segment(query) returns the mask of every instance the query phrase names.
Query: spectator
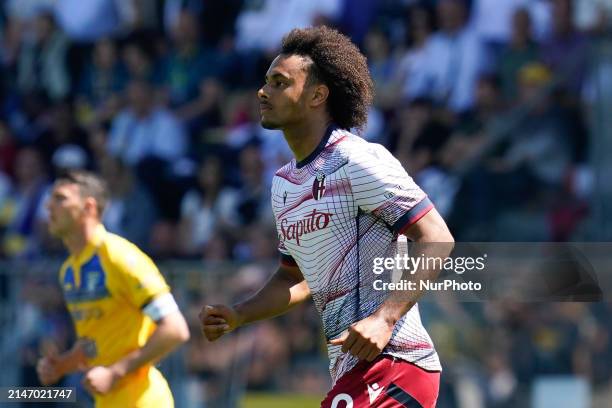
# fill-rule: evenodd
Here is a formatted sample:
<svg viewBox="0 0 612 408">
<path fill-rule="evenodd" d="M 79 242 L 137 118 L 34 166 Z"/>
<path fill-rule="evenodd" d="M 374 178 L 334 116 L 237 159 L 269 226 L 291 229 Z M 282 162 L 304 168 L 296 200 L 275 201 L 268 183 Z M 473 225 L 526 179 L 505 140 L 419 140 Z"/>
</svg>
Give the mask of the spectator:
<svg viewBox="0 0 612 408">
<path fill-rule="evenodd" d="M 486 63 L 484 52 L 477 36 L 471 28 L 466 25 L 466 7 L 463 0 L 440 0 L 437 7 L 437 12 L 440 25 L 440 30 L 431 36 L 426 45 L 426 56 L 423 61 L 427 69 L 426 83 L 427 83 L 426 95 L 455 112 L 462 112 L 472 107 L 474 100 L 474 91 L 476 82 Z"/>
<path fill-rule="evenodd" d="M 479 166 L 475 168 L 464 178 L 464 182 L 458 196 L 462 197 L 462 203 L 458 205 L 453 217 L 466 228 L 476 225 L 472 232 L 478 230 L 482 233 L 503 234 L 492 230 L 485 225 L 496 219 L 502 222 L 504 213 L 513 212 L 515 220 L 522 215 L 528 217 L 531 213 L 542 218 L 543 225 L 547 222 L 544 218 L 547 211 L 552 211 L 551 203 L 556 202 L 563 196 L 566 203 L 568 198 L 563 191 L 563 182 L 569 171 L 571 164 L 570 141 L 563 118 L 552 97 L 542 94 L 544 88 L 550 83 L 551 75 L 547 68 L 541 64 L 526 65 L 519 74 L 521 104 L 534 104 L 528 114 L 512 132 L 512 139 L 500 147 Z M 508 239 L 518 239 L 525 234 L 537 234 L 535 230 L 529 231 L 525 228 L 520 228 L 517 222 L 502 229 Z M 540 239 L 551 239 L 551 226 Z"/>
<path fill-rule="evenodd" d="M 225 234 L 221 230 L 213 233 L 211 238 L 204 247 L 203 254 L 203 259 L 207 265 L 220 264 L 224 263 L 231 259 L 232 259 L 231 250 L 232 243 L 229 237 L 229 234 Z"/>
<path fill-rule="evenodd" d="M 179 256 L 179 243 L 177 239 L 178 233 L 178 227 L 174 221 L 166 218 L 163 218 L 156 221 L 151 230 L 150 242 L 149 246 L 151 255 L 158 259 L 171 259 Z"/>
<path fill-rule="evenodd" d="M 460 172 L 481 155 L 488 147 L 493 137 L 490 132 L 494 130 L 505 111 L 505 107 L 501 93 L 499 77 L 492 75 L 484 75 L 479 78 L 476 88 L 476 100 L 474 108 L 462 116 L 455 127 L 453 135 L 440 154 L 440 159 L 446 168 L 450 169 L 454 172 Z"/>
<path fill-rule="evenodd" d="M 78 93 L 90 109 L 103 109 L 110 98 L 114 98 L 125 88 L 127 77 L 127 73 L 118 58 L 116 44 L 109 38 L 98 40 L 94 47 L 91 63 L 85 65 L 84 72 L 81 78 Z"/>
<path fill-rule="evenodd" d="M 112 157 L 108 157 L 101 162 L 101 172 L 108 184 L 110 196 L 103 218 L 103 223 L 108 230 L 125 237 L 142 248 L 148 249 L 151 230 L 157 215 L 157 211 L 154 200 L 146 189 L 141 185 L 131 169 L 119 160 Z"/>
<path fill-rule="evenodd" d="M 66 350 L 72 339 L 72 325 L 64 306 L 60 289 L 57 285 L 42 280 L 35 274 L 31 274 L 25 286 L 18 295 L 20 299 L 20 316 L 18 329 L 16 333 L 22 346 L 20 357 L 22 361 L 20 384 L 31 386 L 41 386 L 36 373 L 36 362 L 40 353 L 52 349 L 58 351 Z M 41 271 L 37 271 L 39 277 Z"/>
<path fill-rule="evenodd" d="M 236 47 L 238 51 L 255 50 L 262 52 L 274 52 L 279 45 L 283 35 L 293 28 L 306 27 L 311 25 L 319 19 L 324 18 L 333 21 L 340 11 L 341 2 L 337 0 L 315 0 L 306 2 L 299 0 L 264 0 L 255 2 L 247 2 L 238 17 L 236 24 Z"/>
<path fill-rule="evenodd" d="M 550 37 L 552 29 L 552 5 L 550 0 L 533 0 L 528 3 L 527 7 L 533 23 L 533 32 L 535 40 L 539 43 L 546 41 Z"/>
<path fill-rule="evenodd" d="M 384 32 L 378 29 L 371 29 L 365 37 L 364 46 L 364 51 L 367 58 L 369 68 L 375 87 L 379 90 L 378 94 L 383 93 L 388 93 L 390 88 L 394 86 L 391 82 L 395 75 L 395 67 L 397 66 L 391 53 L 391 46 L 387 37 Z"/>
<path fill-rule="evenodd" d="M 477 34 L 485 44 L 497 47 L 509 42 L 511 37 L 512 23 L 513 17 L 518 9 L 527 5 L 528 0 L 474 0 L 472 6 L 473 11 L 471 21 Z"/>
<path fill-rule="evenodd" d="M 612 358 L 612 346 L 611 342 L 612 328 L 603 322 L 594 322 L 595 326 L 592 331 L 592 333 L 588 333 L 585 344 L 578 347 L 575 357 L 575 368 L 578 374 L 583 374 L 592 380 L 595 386 L 599 385 L 605 387 L 612 376 L 612 370 L 609 364 L 604 363 Z"/>
<path fill-rule="evenodd" d="M 66 100 L 58 102 L 51 108 L 51 115 L 50 113 L 48 128 L 42 132 L 35 142 L 37 147 L 45 157 L 46 162 L 50 163 L 56 151 L 64 145 L 70 144 L 80 149 L 85 156 L 85 167 L 89 167 L 90 161 L 87 140 L 87 134 L 76 122 L 71 101 Z"/>
<path fill-rule="evenodd" d="M 434 108 L 430 100 L 419 98 L 405 104 L 397 110 L 397 114 L 393 129 L 394 135 L 396 139 L 396 146 L 394 153 L 397 158 L 405 165 L 409 174 L 415 174 L 426 166 L 422 163 L 419 157 L 414 154 L 414 147 L 415 143 L 426 127 L 430 125 L 434 120 Z"/>
<path fill-rule="evenodd" d="M 90 0 L 86 1 L 74 0 L 56 0 L 55 11 L 58 21 L 64 32 L 75 42 L 93 42 L 102 38 L 111 36 L 117 34 L 119 31 L 129 29 L 136 21 L 136 17 L 134 5 L 134 0 Z"/>
<path fill-rule="evenodd" d="M 105 122 L 88 129 L 87 140 L 88 149 L 91 153 L 92 162 L 91 165 L 92 169 L 99 170 L 101 166 L 101 162 L 105 159 L 107 155 L 108 134 L 110 126 L 109 122 Z"/>
<path fill-rule="evenodd" d="M 0 121 L 0 172 L 8 175 L 12 175 L 13 165 L 17 153 L 17 149 L 15 144 L 15 140 L 10 129 L 4 121 Z"/>
<path fill-rule="evenodd" d="M 204 6 L 200 0 L 165 0 L 163 6 L 163 26 L 164 30 L 168 35 L 172 32 L 178 23 L 183 13 L 189 13 L 195 15 L 200 16 L 203 8 L 209 5 Z"/>
<path fill-rule="evenodd" d="M 274 249 L 278 234 L 270 225 L 260 224 L 255 224 L 248 228 L 246 233 L 235 236 L 237 241 L 234 253 L 236 259 L 241 261 L 258 262 L 265 262 L 268 260 L 276 258 L 277 254 Z"/>
<path fill-rule="evenodd" d="M 199 142 L 206 136 L 205 133 L 212 129 L 221 127 L 223 124 L 222 111 L 224 91 L 223 85 L 218 80 L 211 78 L 201 80 L 199 87 L 199 94 L 194 100 L 186 104 L 175 110 L 177 116 L 185 125 L 188 130 L 195 148 L 197 148 Z"/>
<path fill-rule="evenodd" d="M 50 99 L 57 100 L 64 98 L 70 90 L 70 79 L 67 67 L 67 60 L 68 42 L 65 36 L 58 28 L 52 14 L 41 14 L 36 18 L 35 31 L 35 38 L 25 43 L 19 56 L 17 81 L 20 91 L 25 93 L 42 92 Z"/>
<path fill-rule="evenodd" d="M 414 142 L 412 155 L 415 169 L 412 173 L 417 181 L 435 204 L 441 214 L 447 215 L 452 208 L 457 189 L 455 180 L 451 172 L 453 170 L 449 164 L 444 158 L 444 154 L 449 143 L 450 129 L 442 122 L 438 120 L 433 120 L 425 125 Z"/>
<path fill-rule="evenodd" d="M 5 14 L 9 20 L 13 20 L 19 24 L 27 25 L 34 22 L 37 16 L 42 12 L 53 10 L 52 9 L 55 0 L 6 0 L 3 5 Z"/>
<path fill-rule="evenodd" d="M 186 11 L 182 11 L 172 31 L 173 47 L 164 65 L 165 83 L 168 88 L 171 106 L 179 106 L 191 101 L 196 98 L 199 84 L 202 79 L 218 75 L 223 71 L 223 62 L 220 56 L 211 50 L 202 49 L 196 16 Z"/>
<path fill-rule="evenodd" d="M 474 108 L 461 118 L 457 125 L 458 131 L 471 135 L 483 131 L 486 126 L 492 121 L 498 118 L 505 110 L 506 106 L 502 95 L 501 82 L 499 77 L 493 74 L 488 75 L 486 74 L 480 77 L 476 85 Z"/>
<path fill-rule="evenodd" d="M 426 49 L 427 42 L 433 29 L 432 24 L 433 17 L 430 11 L 424 7 L 415 6 L 409 10 L 407 27 L 409 31 L 408 36 L 408 49 L 400 59 L 398 71 L 398 90 L 401 91 L 401 99 L 411 101 L 421 95 L 426 94 L 428 86 L 427 47 Z M 399 98 L 395 97 L 394 102 Z"/>
<path fill-rule="evenodd" d="M 487 373 L 486 377 L 487 387 L 486 392 L 487 406 L 499 408 L 510 408 L 516 406 L 518 402 L 514 399 L 517 386 L 517 381 L 511 369 L 505 353 L 501 352 L 496 353 L 491 353 L 486 357 Z"/>
<path fill-rule="evenodd" d="M 28 93 L 24 94 L 18 94 L 17 98 L 13 101 L 10 111 L 7 116 L 7 121 L 13 132 L 17 144 L 29 144 L 33 143 L 39 138 L 40 134 L 48 128 L 48 114 L 47 109 L 49 108 L 50 102 L 45 96 L 39 93 Z"/>
<path fill-rule="evenodd" d="M 539 58 L 539 49 L 533 38 L 531 23 L 531 17 L 526 9 L 518 9 L 513 16 L 512 23 L 512 33 L 510 42 L 502 51 L 498 61 L 497 71 L 500 76 L 503 93 L 506 99 L 510 101 L 515 100 L 518 88 L 516 79 L 521 68 L 527 64 L 537 62 Z"/>
<path fill-rule="evenodd" d="M 605 0 L 575 0 L 574 9 L 574 14 L 573 18 L 576 26 L 580 31 L 590 33 L 598 33 L 603 34 L 606 30 L 612 28 L 612 3 Z"/>
<path fill-rule="evenodd" d="M 236 20 L 235 53 L 232 65 L 232 71 L 231 82 L 235 87 L 237 82 L 240 87 L 250 87 L 260 82 L 284 35 L 293 28 L 300 27 L 306 27 L 324 20 L 333 20 L 339 11 L 341 0 L 315 0 L 311 1 L 291 0 L 263 0 L 261 1 L 246 1 Z"/>
<path fill-rule="evenodd" d="M 232 47 L 233 38 L 235 33 L 236 20 L 240 12 L 243 5 L 244 0 L 227 0 L 222 3 L 218 2 L 206 2 L 203 8 L 202 23 L 202 39 L 205 45 L 210 47 L 225 48 Z"/>
<path fill-rule="evenodd" d="M 18 59 L 20 50 L 23 26 L 14 18 L 12 18 L 0 23 L 0 27 L 2 34 L 0 37 L 0 66 L 8 71 L 13 71 Z M 3 78 L 3 83 L 9 78 Z"/>
<path fill-rule="evenodd" d="M 42 225 L 46 216 L 44 205 L 45 198 L 49 188 L 43 157 L 38 151 L 30 147 L 25 147 L 20 150 L 16 157 L 14 170 L 15 178 L 14 190 L 3 204 L 4 224 L 5 231 L 2 242 L 2 251 L 5 256 L 14 257 L 31 257 L 39 255 L 44 229 Z"/>
<path fill-rule="evenodd" d="M 227 187 L 223 187 L 224 179 L 223 169 L 221 159 L 214 157 L 209 157 L 202 162 L 197 173 L 197 187 L 187 192 L 183 198 L 181 204 L 180 237 L 182 254 L 190 256 L 201 256 L 205 247 L 217 232 L 235 227 L 237 218 L 236 207 L 239 196 L 235 190 Z"/>
<path fill-rule="evenodd" d="M 230 127 L 225 136 L 225 144 L 229 147 L 236 150 L 241 150 L 249 144 L 262 146 L 259 150 L 265 167 L 265 180 L 271 180 L 275 172 L 282 166 L 291 160 L 292 156 L 287 144 L 281 134 L 279 130 L 264 129 L 259 122 L 259 101 L 251 96 L 257 92 L 252 91 L 241 92 L 237 98 L 236 106 L 230 121 Z M 241 175 L 236 175 L 237 180 Z"/>
<path fill-rule="evenodd" d="M 571 155 L 570 141 L 563 119 L 559 114 L 558 107 L 549 96 L 538 95 L 551 79 L 551 74 L 549 70 L 540 64 L 533 64 L 523 67 L 519 73 L 520 89 L 519 97 L 522 104 L 532 103 L 540 97 L 533 109 L 516 132 L 516 137 L 505 156 L 506 165 L 513 167 L 526 165 L 542 186 L 555 187 L 561 187 L 570 165 Z"/>
<path fill-rule="evenodd" d="M 51 162 L 53 166 L 53 171 L 54 177 L 65 173 L 66 171 L 74 169 L 84 169 L 88 168 L 89 162 L 87 154 L 80 146 L 72 144 L 64 144 L 55 151 L 51 159 Z"/>
<path fill-rule="evenodd" d="M 567 87 L 573 92 L 577 94 L 582 90 L 582 86 L 585 78 L 587 67 L 588 37 L 584 34 L 577 31 L 573 21 L 573 10 L 574 4 L 572 0 L 552 0 L 552 20 L 553 30 L 550 37 L 543 46 L 543 61 L 552 69 L 557 72 L 563 83 Z M 569 54 L 573 57 L 568 59 Z"/>
<path fill-rule="evenodd" d="M 357 45 L 361 46 L 369 28 L 375 20 L 381 3 L 377 0 L 342 0 L 340 12 L 336 18 L 340 29 L 350 37 Z"/>
<path fill-rule="evenodd" d="M 155 83 L 159 81 L 161 75 L 157 71 L 153 57 L 153 52 L 146 46 L 134 40 L 128 42 L 125 45 L 122 52 L 122 58 L 127 70 L 128 81 L 140 80 Z"/>
<path fill-rule="evenodd" d="M 151 85 L 141 80 L 130 82 L 128 89 L 128 106 L 120 112 L 113 122 L 108 142 L 108 150 L 112 155 L 125 161 L 128 165 L 133 166 L 138 164 L 147 157 L 153 157 L 168 162 L 182 158 L 187 151 L 187 139 L 181 124 L 169 111 L 156 105 Z"/>
<path fill-rule="evenodd" d="M 241 184 L 238 194 L 237 210 L 239 223 L 242 227 L 260 223 L 271 225 L 271 214 L 270 189 L 264 175 L 264 164 L 259 146 L 253 144 L 249 144 L 240 152 L 239 161 Z"/>
</svg>

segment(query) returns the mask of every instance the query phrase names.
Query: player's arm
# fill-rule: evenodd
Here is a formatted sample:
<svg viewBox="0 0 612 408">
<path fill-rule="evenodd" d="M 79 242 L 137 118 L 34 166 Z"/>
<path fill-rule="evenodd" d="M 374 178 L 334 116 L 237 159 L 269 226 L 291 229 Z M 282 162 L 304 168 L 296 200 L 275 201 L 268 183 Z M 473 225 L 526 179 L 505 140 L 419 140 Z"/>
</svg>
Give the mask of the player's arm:
<svg viewBox="0 0 612 408">
<path fill-rule="evenodd" d="M 347 167 L 347 174 L 351 183 L 354 201 L 362 211 L 370 213 L 384 221 L 394 233 L 407 235 L 418 247 L 417 252 L 427 257 L 446 257 L 452 249 L 454 240 L 442 218 L 426 195 L 406 172 L 399 161 L 380 145 L 371 145 L 352 156 Z M 416 302 L 421 295 L 421 291 L 391 291 L 391 293 L 375 313 L 353 324 L 337 338 L 330 341 L 332 345 L 342 345 L 342 352 L 348 352 L 362 359 L 372 361 L 384 348 L 390 340 L 396 323 Z M 411 279 L 432 279 L 440 272 L 420 270 Z"/>
<path fill-rule="evenodd" d="M 415 290 L 393 291 L 376 312 L 364 319 L 355 323 L 338 338 L 329 342 L 334 345 L 342 345 L 342 352 L 349 352 L 362 360 L 373 361 L 383 350 L 391 338 L 395 325 L 414 305 L 422 294 L 421 289 Z M 444 221 L 435 208 L 432 208 L 421 218 L 405 230 L 404 234 L 418 246 L 418 253 L 423 255 L 427 258 L 439 257 L 443 259 L 449 255 L 453 247 L 454 240 Z M 417 272 L 416 279 L 423 280 L 432 280 L 436 278 L 440 271 L 436 270 L 422 270 Z"/>
<path fill-rule="evenodd" d="M 156 323 L 154 331 L 143 346 L 134 350 L 109 366 L 96 366 L 87 371 L 83 380 L 84 386 L 92 393 L 104 394 L 110 391 L 118 380 L 142 366 L 155 363 L 188 339 L 189 333 L 187 324 L 164 278 L 152 260 L 132 246 L 125 246 L 118 243 L 113 243 L 113 247 L 108 250 L 109 265 L 108 284 L 112 291 L 124 299 L 132 306 L 139 309 Z"/>
<path fill-rule="evenodd" d="M 299 268 L 300 267 L 282 264 L 262 288 L 250 298 L 232 307 L 224 305 L 205 305 L 200 314 L 200 318 L 204 334 L 208 340 L 213 341 L 243 325 L 256 321 L 266 319 L 283 314 L 296 305 L 304 301 L 310 297 L 310 290 Z"/>
<path fill-rule="evenodd" d="M 419 254 L 423 254 L 425 258 L 438 258 L 445 259 L 450 253 L 454 246 L 454 239 L 443 219 L 434 207 L 429 212 L 418 221 L 406 229 L 403 233 L 415 244 L 414 246 Z M 416 285 L 416 290 L 396 291 L 392 291 L 390 295 L 376 313 L 392 327 L 410 310 L 422 295 L 422 291 L 420 285 Z M 429 270 L 423 269 L 415 272 L 416 279 L 423 280 L 435 280 L 441 271 L 435 269 Z M 410 276 L 410 271 L 406 273 Z"/>
<path fill-rule="evenodd" d="M 99 366 L 91 369 L 87 372 L 83 382 L 84 386 L 92 392 L 103 394 L 111 390 L 113 386 L 117 381 L 145 365 L 154 364 L 190 338 L 188 326 L 173 297 L 170 293 L 164 293 L 156 297 L 143 308 L 143 312 L 156 321 L 156 328 L 143 347 L 137 349 L 126 355 L 108 367 Z"/>
<path fill-rule="evenodd" d="M 52 341 L 43 342 L 41 349 L 42 353 L 42 357 L 37 362 L 36 370 L 39 380 L 42 385 L 51 385 L 60 381 L 65 375 L 82 370 L 86 367 L 87 362 L 86 351 L 90 344 L 84 339 L 78 339 L 71 349 L 60 353 L 56 344 Z M 68 265 L 65 261 L 60 270 L 60 285 Z"/>
<path fill-rule="evenodd" d="M 170 299 L 171 295 L 167 293 L 155 299 L 145 308 L 145 313 L 156 320 L 156 327 L 151 336 L 142 348 L 136 350 L 130 353 L 112 365 L 111 368 L 120 378 L 145 365 L 154 364 L 160 360 L 183 343 L 189 340 L 190 336 L 188 326 L 182 314 L 173 299 Z"/>
<path fill-rule="evenodd" d="M 42 358 L 38 360 L 36 368 L 39 380 L 42 385 L 51 385 L 57 383 L 65 375 L 84 369 L 86 365 L 86 341 L 82 340 L 78 340 L 70 350 L 60 354 L 55 345 L 51 345 L 44 350 Z"/>
</svg>

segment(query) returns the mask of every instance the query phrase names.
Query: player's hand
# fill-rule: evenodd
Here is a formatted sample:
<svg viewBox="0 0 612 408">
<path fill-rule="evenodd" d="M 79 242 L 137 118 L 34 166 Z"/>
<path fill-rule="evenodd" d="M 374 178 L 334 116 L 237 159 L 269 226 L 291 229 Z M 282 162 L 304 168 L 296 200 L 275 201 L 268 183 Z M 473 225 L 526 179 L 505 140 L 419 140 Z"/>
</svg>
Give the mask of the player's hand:
<svg viewBox="0 0 612 408">
<path fill-rule="evenodd" d="M 234 308 L 223 305 L 205 305 L 202 309 L 199 315 L 200 321 L 202 325 L 202 330 L 205 337 L 210 341 L 214 341 L 226 334 L 238 328 L 241 324 L 240 316 Z"/>
<path fill-rule="evenodd" d="M 43 357 L 37 361 L 36 369 L 39 380 L 45 386 L 57 383 L 63 375 L 60 369 L 59 353 L 56 346 L 53 344 L 48 344 L 43 351 Z"/>
<path fill-rule="evenodd" d="M 351 325 L 339 338 L 331 340 L 329 343 L 333 345 L 342 345 L 342 352 L 348 352 L 362 360 L 373 361 L 383 350 L 390 340 L 394 327 L 381 317 L 377 315 L 372 315 L 364 319 Z"/>
<path fill-rule="evenodd" d="M 37 363 L 36 369 L 40 383 L 45 386 L 51 385 L 57 383 L 61 378 L 63 376 L 59 369 L 59 365 L 57 359 L 54 357 L 44 357 L 39 359 Z"/>
<path fill-rule="evenodd" d="M 117 381 L 118 381 L 119 377 L 117 373 L 108 367 L 102 366 L 95 366 L 87 371 L 82 381 L 83 386 L 92 394 L 106 394 L 111 391 Z"/>
<path fill-rule="evenodd" d="M 87 364 L 87 350 L 90 346 L 91 340 L 82 339 L 78 339 L 70 350 L 63 355 L 63 364 L 66 368 L 67 372 L 81 371 L 85 371 L 88 369 Z"/>
</svg>

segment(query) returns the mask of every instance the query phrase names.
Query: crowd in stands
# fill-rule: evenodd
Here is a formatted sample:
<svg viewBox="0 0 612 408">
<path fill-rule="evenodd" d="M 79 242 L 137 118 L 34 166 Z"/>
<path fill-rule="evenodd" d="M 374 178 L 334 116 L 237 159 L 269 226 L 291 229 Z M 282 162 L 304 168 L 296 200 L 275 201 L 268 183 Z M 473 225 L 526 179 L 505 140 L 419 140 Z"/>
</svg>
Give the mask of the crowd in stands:
<svg viewBox="0 0 612 408">
<path fill-rule="evenodd" d="M 103 218 L 108 229 L 130 239 L 158 260 L 180 258 L 201 262 L 203 270 L 224 261 L 259 264 L 277 258 L 276 235 L 270 204 L 270 182 L 276 169 L 292 158 L 281 132 L 261 128 L 256 94 L 284 34 L 292 28 L 326 23 L 349 35 L 367 56 L 377 93 L 362 137 L 387 146 L 435 203 L 458 241 L 562 241 L 580 238 L 590 209 L 593 188 L 588 107 L 593 104 L 596 85 L 590 76 L 589 58 L 593 44 L 612 30 L 612 7 L 607 0 L 157 0 L 5 0 L 0 13 L 0 258 L 27 262 L 63 256 L 63 249 L 46 231 L 45 200 L 54 177 L 67 169 L 84 168 L 101 173 L 108 183 L 112 197 Z M 448 370 L 439 404 L 451 408 L 459 396 L 449 391 L 467 371 L 491 407 L 525 406 L 519 398 L 536 376 L 551 373 L 585 375 L 597 387 L 611 386 L 612 323 L 607 305 L 559 304 L 532 306 L 511 304 L 458 304 L 453 308 L 429 304 L 422 311 Z M 204 399 L 222 398 L 223 374 L 237 363 L 250 366 L 243 379 L 250 389 L 323 392 L 329 381 L 321 367 L 324 355 L 315 311 L 308 305 L 281 319 L 247 328 L 244 333 L 212 345 L 195 335 L 186 352 L 186 369 Z M 33 282 L 21 294 L 32 321 L 45 322 L 44 328 L 25 327 L 24 338 L 33 339 L 23 351 L 25 383 L 35 383 L 32 369 L 42 331 L 67 341 L 69 326 L 62 318 L 60 296 L 49 283 Z M 198 307 L 212 295 L 229 300 L 257 286 L 268 273 L 253 266 L 233 275 L 244 292 L 229 292 L 224 283 L 192 291 L 184 298 L 196 333 Z"/>
</svg>

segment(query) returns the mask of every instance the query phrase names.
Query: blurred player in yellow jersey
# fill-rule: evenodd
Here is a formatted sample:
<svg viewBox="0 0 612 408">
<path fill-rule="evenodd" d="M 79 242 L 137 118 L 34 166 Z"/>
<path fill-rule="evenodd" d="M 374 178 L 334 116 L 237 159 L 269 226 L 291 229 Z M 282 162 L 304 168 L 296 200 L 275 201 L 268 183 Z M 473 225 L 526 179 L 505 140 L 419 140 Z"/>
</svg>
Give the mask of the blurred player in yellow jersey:
<svg viewBox="0 0 612 408">
<path fill-rule="evenodd" d="M 57 180 L 48 203 L 50 232 L 61 239 L 71 254 L 61 268 L 59 278 L 67 304 L 75 326 L 78 339 L 72 349 L 62 354 L 48 352 L 36 366 L 42 384 L 53 384 L 69 373 L 82 370 L 84 374 L 83 385 L 94 397 L 97 407 L 173 407 L 173 399 L 166 380 L 153 365 L 164 356 L 189 338 L 188 327 L 163 277 L 151 259 L 130 242 L 106 231 L 100 221 L 108 193 L 103 181 L 94 174 L 76 170 Z"/>
</svg>

